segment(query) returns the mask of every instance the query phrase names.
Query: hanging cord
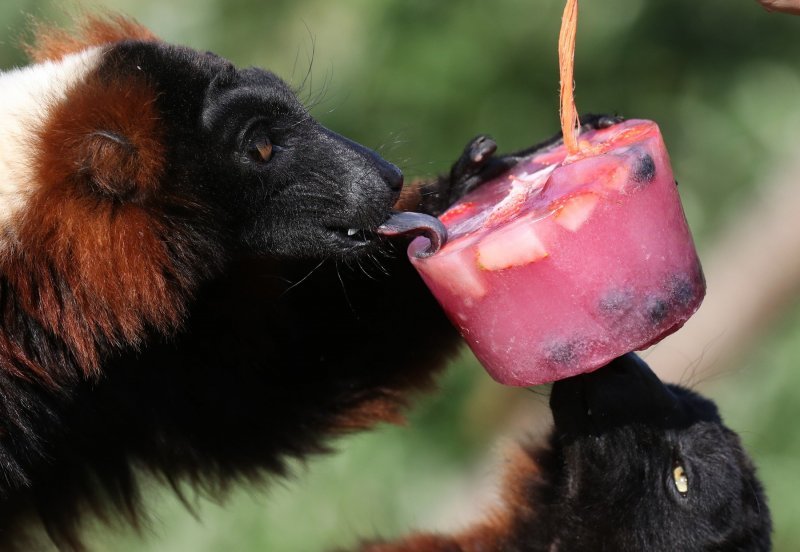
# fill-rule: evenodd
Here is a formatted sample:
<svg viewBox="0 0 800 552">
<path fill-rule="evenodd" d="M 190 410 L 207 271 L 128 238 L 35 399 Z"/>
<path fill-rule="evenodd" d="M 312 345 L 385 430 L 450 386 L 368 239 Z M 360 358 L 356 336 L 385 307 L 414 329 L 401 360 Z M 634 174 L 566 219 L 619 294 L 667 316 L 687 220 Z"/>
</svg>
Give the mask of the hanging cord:
<svg viewBox="0 0 800 552">
<path fill-rule="evenodd" d="M 562 19 L 562 23 L 559 38 L 560 99 L 560 115 L 562 132 L 565 146 L 569 155 L 574 155 L 579 152 L 578 137 L 580 124 L 574 98 L 574 58 L 576 39 L 578 8 L 578 0 L 567 0 Z"/>
</svg>

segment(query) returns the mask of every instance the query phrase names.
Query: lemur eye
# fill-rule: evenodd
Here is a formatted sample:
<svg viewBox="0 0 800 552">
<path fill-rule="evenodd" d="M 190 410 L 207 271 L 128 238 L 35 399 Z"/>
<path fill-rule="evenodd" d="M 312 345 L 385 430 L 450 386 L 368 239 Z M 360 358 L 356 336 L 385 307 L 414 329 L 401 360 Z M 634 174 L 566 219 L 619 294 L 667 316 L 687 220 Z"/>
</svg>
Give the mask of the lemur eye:
<svg viewBox="0 0 800 552">
<path fill-rule="evenodd" d="M 264 138 L 255 141 L 250 145 L 249 154 L 253 160 L 264 163 L 269 161 L 271 159 L 273 151 L 273 145 L 268 139 Z"/>
<path fill-rule="evenodd" d="M 673 468 L 672 474 L 674 483 L 677 490 L 680 494 L 685 496 L 688 492 L 689 489 L 688 484 L 688 478 L 684 469 L 680 464 L 676 464 Z"/>
</svg>

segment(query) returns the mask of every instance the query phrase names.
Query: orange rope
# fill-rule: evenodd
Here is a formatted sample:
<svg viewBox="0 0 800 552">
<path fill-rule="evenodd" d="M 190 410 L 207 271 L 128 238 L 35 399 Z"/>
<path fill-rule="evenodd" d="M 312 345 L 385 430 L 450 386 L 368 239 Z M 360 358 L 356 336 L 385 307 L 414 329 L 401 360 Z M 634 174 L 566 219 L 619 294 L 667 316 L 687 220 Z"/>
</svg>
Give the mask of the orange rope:
<svg viewBox="0 0 800 552">
<path fill-rule="evenodd" d="M 560 117 L 565 146 L 569 155 L 578 154 L 579 148 L 577 139 L 580 124 L 574 98 L 574 58 L 577 28 L 578 0 L 567 0 L 562 19 L 562 23 L 559 38 L 560 97 Z"/>
</svg>

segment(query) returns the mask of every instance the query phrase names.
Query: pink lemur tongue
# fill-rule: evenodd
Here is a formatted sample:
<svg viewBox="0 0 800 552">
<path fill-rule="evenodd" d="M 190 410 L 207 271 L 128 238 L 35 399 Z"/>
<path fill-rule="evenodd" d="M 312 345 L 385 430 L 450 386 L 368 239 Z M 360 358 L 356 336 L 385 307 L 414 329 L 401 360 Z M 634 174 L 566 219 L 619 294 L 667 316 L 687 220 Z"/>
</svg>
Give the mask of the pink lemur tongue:
<svg viewBox="0 0 800 552">
<path fill-rule="evenodd" d="M 447 231 L 444 225 L 435 217 L 421 213 L 411 212 L 396 212 L 380 226 L 376 230 L 379 235 L 390 237 L 395 236 L 417 236 L 421 235 L 427 238 L 430 243 L 427 248 L 422 249 L 415 254 L 419 257 L 428 257 L 436 253 L 447 241 Z"/>
</svg>

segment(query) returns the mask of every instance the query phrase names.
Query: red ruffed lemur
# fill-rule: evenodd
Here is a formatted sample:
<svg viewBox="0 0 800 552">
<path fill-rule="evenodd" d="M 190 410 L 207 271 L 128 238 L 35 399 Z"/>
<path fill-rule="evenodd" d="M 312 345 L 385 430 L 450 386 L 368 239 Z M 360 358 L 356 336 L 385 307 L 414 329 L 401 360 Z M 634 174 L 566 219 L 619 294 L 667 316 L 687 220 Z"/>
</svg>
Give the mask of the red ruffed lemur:
<svg viewBox="0 0 800 552">
<path fill-rule="evenodd" d="M 138 24 L 121 17 L 88 18 L 75 34 L 40 26 L 29 50 L 33 64 L 0 75 L 0 549 L 30 550 L 26 529 L 40 522 L 59 549 L 82 549 L 79 520 L 88 515 L 138 517 L 138 473 L 152 474 L 173 484 L 219 489 L 231 482 L 284 474 L 287 460 L 323 451 L 333 437 L 399 419 L 410 393 L 430 387 L 434 373 L 459 346 L 460 338 L 406 260 L 403 235 L 393 242 L 375 232 L 379 227 L 398 210 L 437 214 L 471 188 L 513 163 L 518 156 L 494 156 L 495 143 L 483 136 L 471 141 L 449 175 L 404 190 L 401 171 L 367 149 L 319 125 L 288 86 L 268 70 L 236 67 L 221 57 L 162 42 Z M 548 447 L 523 449 L 510 468 L 507 505 L 472 530 L 451 537 L 419 535 L 394 543 L 363 543 L 362 550 L 389 551 L 767 550 L 770 522 L 759 485 L 735 435 L 722 426 L 712 404 L 688 391 L 663 386 L 636 357 L 626 356 L 596 374 L 556 384 L 552 397 L 556 426 Z M 378 254 L 387 275 L 376 279 L 346 265 Z M 648 396 L 644 403 L 634 421 L 616 409 L 622 396 Z M 589 124 L 610 126 L 616 120 L 600 117 Z"/>
</svg>

